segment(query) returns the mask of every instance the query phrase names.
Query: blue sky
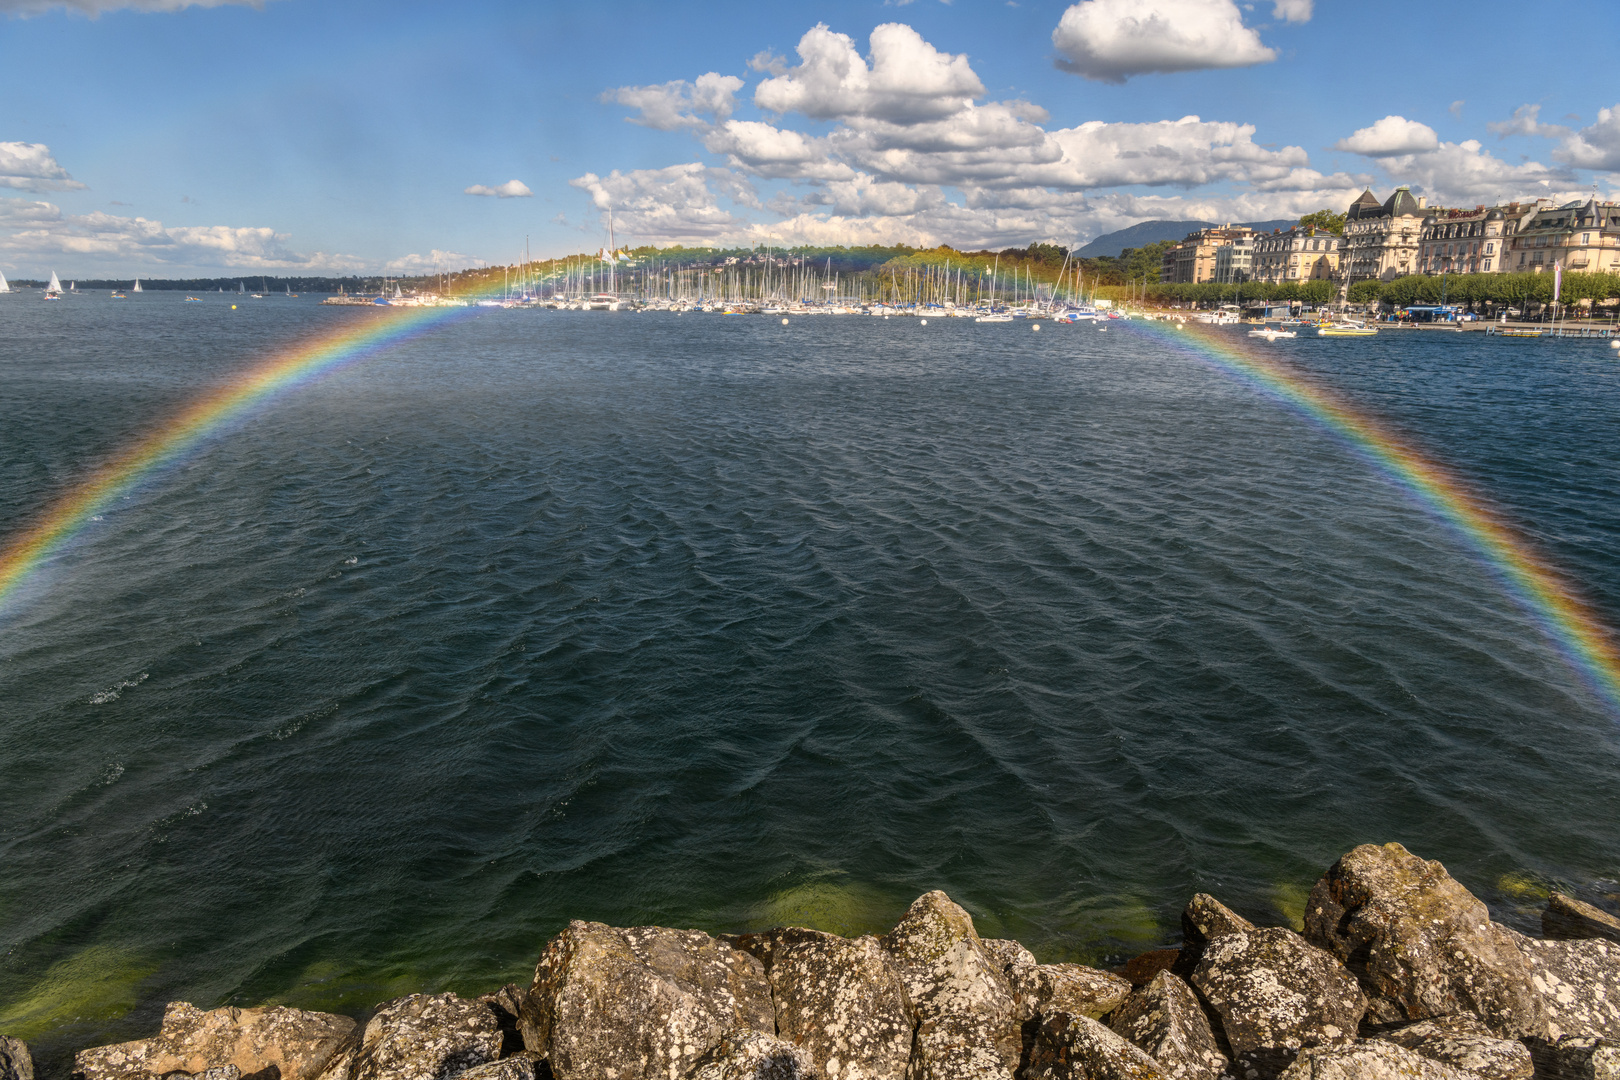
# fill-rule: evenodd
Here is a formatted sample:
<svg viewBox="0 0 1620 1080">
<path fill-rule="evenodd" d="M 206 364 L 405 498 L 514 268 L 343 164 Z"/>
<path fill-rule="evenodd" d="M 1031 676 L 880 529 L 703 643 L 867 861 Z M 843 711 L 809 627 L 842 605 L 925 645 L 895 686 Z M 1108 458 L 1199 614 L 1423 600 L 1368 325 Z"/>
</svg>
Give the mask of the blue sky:
<svg viewBox="0 0 1620 1080">
<path fill-rule="evenodd" d="M 1124 0 L 773 4 L 453 4 L 270 0 L 260 5 L 184 5 L 178 0 L 0 0 L 0 268 L 10 276 L 415 270 L 514 261 L 527 235 L 537 257 L 600 247 L 605 208 L 612 205 L 621 243 L 942 242 L 969 246 L 1081 241 L 1147 218 L 1263 219 L 1348 203 L 1366 182 L 1382 196 L 1397 182 L 1451 205 L 1611 191 L 1620 175 L 1620 82 L 1607 73 L 1620 30 L 1620 5 L 1611 0 L 1521 7 L 1494 3 L 1340 3 L 1335 0 Z"/>
</svg>

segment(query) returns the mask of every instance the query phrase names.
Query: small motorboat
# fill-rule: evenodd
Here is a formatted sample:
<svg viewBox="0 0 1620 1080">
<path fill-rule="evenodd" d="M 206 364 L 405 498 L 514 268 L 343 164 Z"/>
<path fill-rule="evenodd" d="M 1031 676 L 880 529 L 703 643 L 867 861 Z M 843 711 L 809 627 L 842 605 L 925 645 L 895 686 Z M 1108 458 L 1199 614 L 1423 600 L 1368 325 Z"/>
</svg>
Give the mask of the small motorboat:
<svg viewBox="0 0 1620 1080">
<path fill-rule="evenodd" d="M 1376 327 L 1368 327 L 1364 323 L 1354 322 L 1320 324 L 1317 332 L 1319 336 L 1343 337 L 1372 336 L 1379 332 Z"/>
<path fill-rule="evenodd" d="M 190 303 L 197 302 L 201 302 L 200 298 L 195 296 L 187 295 L 182 302 Z"/>
<path fill-rule="evenodd" d="M 1248 331 L 1248 336 L 1262 338 L 1270 341 L 1274 341 L 1280 338 L 1297 338 L 1297 332 L 1290 330 L 1286 330 L 1268 327 L 1263 327 Z"/>
</svg>

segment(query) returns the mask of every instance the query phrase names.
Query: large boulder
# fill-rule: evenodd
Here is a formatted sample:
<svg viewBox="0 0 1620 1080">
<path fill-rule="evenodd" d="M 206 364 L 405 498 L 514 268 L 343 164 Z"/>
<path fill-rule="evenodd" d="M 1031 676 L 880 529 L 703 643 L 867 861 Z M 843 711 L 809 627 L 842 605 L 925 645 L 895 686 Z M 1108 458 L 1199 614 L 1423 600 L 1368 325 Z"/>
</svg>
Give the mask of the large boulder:
<svg viewBox="0 0 1620 1080">
<path fill-rule="evenodd" d="M 981 939 L 981 943 L 992 962 L 1003 973 L 1014 996 L 1016 1017 L 1020 1021 L 1028 1021 L 1039 1011 L 1042 994 L 1041 966 L 1031 953 L 1018 941 L 1005 939 Z"/>
<path fill-rule="evenodd" d="M 1620 1080 L 1620 1046 L 1606 1040 L 1582 1036 L 1566 1036 L 1555 1041 L 1536 1041 L 1533 1045 L 1536 1073 L 1539 1080 Z"/>
<path fill-rule="evenodd" d="M 852 939 L 808 929 L 785 928 L 736 938 L 735 943 L 763 961 L 774 1007 L 776 1036 L 806 1053 L 808 1060 L 830 1080 L 902 1080 L 911 1052 L 912 1023 L 903 986 L 891 956 L 873 936 Z"/>
<path fill-rule="evenodd" d="M 452 993 L 434 995 L 413 994 L 384 1003 L 321 1074 L 321 1080 L 446 1080 L 498 1058 L 503 1039 L 496 1013 L 486 1004 L 475 1000 L 462 1000 Z"/>
<path fill-rule="evenodd" d="M 822 1080 L 807 1050 L 777 1037 L 753 1030 L 739 1030 L 727 1034 L 698 1061 L 687 1075 L 687 1080 Z"/>
<path fill-rule="evenodd" d="M 519 1051 L 514 1055 L 473 1067 L 459 1074 L 454 1080 L 541 1080 L 549 1076 L 542 1059 L 529 1051 Z"/>
<path fill-rule="evenodd" d="M 1314 887 L 1307 903 L 1304 933 L 1309 941 L 1334 954 L 1356 973 L 1369 997 L 1369 1019 L 1382 1023 L 1424 1019 L 1466 1012 L 1480 1017 L 1496 1034 L 1506 1037 L 1545 1036 L 1547 1016 L 1530 982 L 1529 966 L 1508 931 L 1491 923 L 1486 906 L 1451 877 L 1439 862 L 1425 861 L 1393 843 L 1380 846 L 1363 845 L 1342 857 Z"/>
<path fill-rule="evenodd" d="M 30 1051 L 25 1043 L 15 1038 L 0 1036 L 0 1080 L 34 1080 L 34 1071 Z"/>
<path fill-rule="evenodd" d="M 1230 1061 L 1221 1050 L 1209 1021 L 1195 994 L 1182 979 L 1162 969 L 1149 983 L 1135 991 L 1112 1016 L 1110 1025 L 1115 1033 L 1125 1038 L 1155 1059 L 1170 1080 L 1217 1080 L 1227 1069 Z"/>
<path fill-rule="evenodd" d="M 1369 1040 L 1328 1047 L 1311 1048 L 1302 1052 L 1297 1059 L 1282 1075 L 1281 1080 L 1472 1080 L 1457 1069 L 1390 1042 L 1379 1040 Z"/>
<path fill-rule="evenodd" d="M 177 1072 L 197 1074 L 232 1065 L 244 1075 L 258 1074 L 283 1080 L 310 1080 L 322 1071 L 356 1027 L 350 1017 L 281 1007 L 202 1010 L 184 1001 L 168 1004 L 157 1037 L 84 1050 L 76 1055 L 72 1074 L 82 1080 L 128 1080 Z"/>
<path fill-rule="evenodd" d="M 1545 1011 L 1548 1036 L 1553 1041 L 1569 1035 L 1601 1038 L 1620 1044 L 1620 945 L 1601 938 L 1553 941 L 1537 940 L 1510 933 L 1528 962 L 1531 983 Z"/>
<path fill-rule="evenodd" d="M 1521 1041 L 1495 1037 L 1483 1022 L 1469 1014 L 1457 1014 L 1452 1016 L 1416 1022 L 1393 1030 L 1381 1032 L 1377 1037 L 1487 1080 L 1529 1080 L 1535 1070 L 1530 1050 Z"/>
<path fill-rule="evenodd" d="M 1235 1058 L 1245 1078 L 1272 1078 L 1282 1072 L 1303 1048 L 1344 1043 L 1355 1039 L 1366 1003 L 1354 977 L 1334 958 L 1285 928 L 1267 928 L 1227 933 L 1209 940 L 1190 982 L 1217 1013 Z"/>
<path fill-rule="evenodd" d="M 1035 1037 L 1028 1065 L 1022 1075 L 1025 1080 L 1168 1080 L 1168 1076 L 1156 1060 L 1092 1018 L 1055 1013 L 1044 1018 Z"/>
<path fill-rule="evenodd" d="M 1541 919 L 1544 934 L 1550 939 L 1572 939 L 1601 938 L 1620 943 L 1620 919 L 1590 904 L 1559 893 L 1552 893 Z"/>
<path fill-rule="evenodd" d="M 1017 1005 L 1009 981 L 981 941 L 967 912 L 938 890 L 919 897 L 883 943 L 893 957 L 917 1023 L 909 1071 L 910 1080 L 1005 1080 L 1020 1061 L 1022 1044 Z"/>
<path fill-rule="evenodd" d="M 680 1078 L 728 1032 L 739 1029 L 776 1033 L 769 985 L 759 958 L 699 931 L 652 927 L 618 928 L 576 920 L 546 946 L 521 1009 L 520 1028 L 526 1048 L 548 1059 L 557 1080 Z"/>
<path fill-rule="evenodd" d="M 1025 1021 L 1036 1015 L 1060 1012 L 1097 1018 L 1112 1012 L 1129 996 L 1132 986 L 1129 980 L 1113 973 L 1073 963 L 1038 964 L 1030 952 L 1016 941 L 984 939 L 982 944 L 994 963 L 1000 968 L 1013 992 L 1018 1020 Z"/>
<path fill-rule="evenodd" d="M 1171 966 L 1172 972 L 1185 979 L 1190 976 L 1198 963 L 1208 942 L 1226 934 L 1252 931 L 1257 927 L 1210 895 L 1201 893 L 1194 896 L 1183 911 L 1181 918 L 1183 942 L 1176 960 Z"/>
</svg>

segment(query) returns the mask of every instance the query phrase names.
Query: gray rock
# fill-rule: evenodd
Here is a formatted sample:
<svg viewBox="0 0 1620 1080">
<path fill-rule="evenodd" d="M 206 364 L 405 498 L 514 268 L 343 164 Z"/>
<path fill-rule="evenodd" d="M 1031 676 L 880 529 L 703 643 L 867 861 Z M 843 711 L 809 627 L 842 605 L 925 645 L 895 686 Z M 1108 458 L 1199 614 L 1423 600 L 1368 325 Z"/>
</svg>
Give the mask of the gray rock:
<svg viewBox="0 0 1620 1080">
<path fill-rule="evenodd" d="M 1536 1041 L 1532 1045 L 1538 1080 L 1620 1080 L 1620 1047 L 1609 1041 L 1587 1036 L 1566 1036 L 1554 1042 Z"/>
<path fill-rule="evenodd" d="M 1268 928 L 1223 934 L 1209 940 L 1190 982 L 1218 1014 L 1242 1076 L 1250 1079 L 1277 1077 L 1303 1048 L 1343 1043 L 1354 1040 L 1366 1003 L 1354 977 L 1330 955 L 1285 928 Z"/>
<path fill-rule="evenodd" d="M 1208 894 L 1196 894 L 1184 910 L 1181 918 L 1184 942 L 1200 947 L 1210 940 L 1226 934 L 1253 931 L 1256 926 L 1233 911 Z"/>
<path fill-rule="evenodd" d="M 25 1043 L 15 1038 L 0 1036 L 0 1080 L 34 1080 L 34 1071 L 30 1051 Z"/>
<path fill-rule="evenodd" d="M 1342 857 L 1315 886 L 1306 905 L 1305 937 L 1351 966 L 1369 996 L 1369 1019 L 1382 1023 L 1424 1019 L 1465 1012 L 1480 1016 L 1495 1034 L 1506 1037 L 1545 1036 L 1546 1014 L 1530 982 L 1529 966 L 1507 931 L 1492 924 L 1485 906 L 1453 879 L 1439 862 L 1426 862 L 1394 843 L 1381 846 L 1363 845 Z"/>
<path fill-rule="evenodd" d="M 1468 1076 L 1453 1068 L 1388 1041 L 1368 1040 L 1341 1045 L 1306 1049 L 1282 1075 L 1281 1080 L 1469 1080 Z"/>
<path fill-rule="evenodd" d="M 1552 893 L 1542 917 L 1543 933 L 1550 939 L 1570 939 L 1603 938 L 1620 944 L 1620 919 L 1590 904 L 1559 893 Z"/>
<path fill-rule="evenodd" d="M 1135 991 L 1113 1015 L 1110 1026 L 1115 1033 L 1125 1038 L 1156 1060 L 1170 1080 L 1217 1080 L 1229 1067 L 1229 1060 L 1221 1051 L 1209 1021 L 1192 989 L 1182 979 L 1162 969 L 1149 983 Z"/>
<path fill-rule="evenodd" d="M 459 1074 L 454 1080 L 534 1080 L 548 1075 L 540 1058 L 531 1052 L 521 1051 L 512 1056 L 477 1066 Z"/>
<path fill-rule="evenodd" d="M 1040 986 L 1038 1010 L 1043 1014 L 1064 1013 L 1099 1018 L 1117 1009 L 1130 995 L 1132 988 L 1128 980 L 1112 973 L 1072 963 L 1040 965 L 1037 971 Z"/>
<path fill-rule="evenodd" d="M 1028 1066 L 1022 1075 L 1027 1080 L 1169 1080 L 1158 1061 L 1091 1018 L 1055 1013 L 1044 1019 L 1035 1038 Z"/>
<path fill-rule="evenodd" d="M 323 1070 L 356 1027 L 350 1017 L 279 1007 L 202 1010 L 184 1001 L 168 1004 L 157 1037 L 79 1051 L 75 1058 L 73 1075 L 84 1080 L 133 1080 L 179 1072 L 193 1075 L 232 1065 L 246 1076 L 274 1068 L 281 1080 L 311 1080 Z"/>
<path fill-rule="evenodd" d="M 981 939 L 981 943 L 993 962 L 1001 971 L 1013 992 L 1017 1017 L 1022 1022 L 1033 1017 L 1039 1009 L 1042 998 L 1042 982 L 1038 963 L 1032 954 L 1017 941 L 1001 939 Z"/>
<path fill-rule="evenodd" d="M 732 939 L 763 962 L 774 1007 L 776 1036 L 804 1051 L 812 1065 L 832 1080 L 899 1080 L 904 1076 L 911 1051 L 912 1024 L 905 993 L 891 956 L 874 937 L 866 936 L 853 940 L 809 929 L 785 928 Z"/>
<path fill-rule="evenodd" d="M 807 1051 L 784 1040 L 758 1031 L 738 1030 L 727 1034 L 697 1062 L 687 1075 L 690 1080 L 821 1080 L 821 1076 Z"/>
<path fill-rule="evenodd" d="M 1389 1041 L 1434 1060 L 1488 1080 L 1529 1080 L 1535 1071 L 1531 1053 L 1521 1041 L 1495 1037 L 1481 1020 L 1469 1014 L 1458 1014 L 1453 1016 L 1416 1022 L 1397 1029 L 1380 1033 L 1377 1038 Z"/>
<path fill-rule="evenodd" d="M 700 931 L 647 927 L 621 929 L 576 920 L 546 946 L 522 1006 L 520 1028 L 526 1048 L 548 1059 L 557 1080 L 682 1078 L 703 1055 L 735 1028 L 776 1033 L 770 990 L 760 959 Z"/>
<path fill-rule="evenodd" d="M 1513 937 L 1529 964 L 1531 982 L 1546 1012 L 1548 1035 L 1553 1041 L 1569 1035 L 1604 1038 L 1612 1043 L 1620 1043 L 1620 945 L 1601 938 L 1555 941 L 1535 940 L 1504 930 Z"/>
<path fill-rule="evenodd" d="M 514 984 L 508 984 L 497 991 L 479 996 L 476 1000 L 490 1007 L 495 1015 L 502 1034 L 500 1057 L 505 1058 L 512 1056 L 525 1049 L 519 1028 L 521 1007 L 526 991 Z"/>
<path fill-rule="evenodd" d="M 975 1080 L 1008 1077 L 1020 1062 L 1022 1041 L 1014 995 L 1005 975 L 979 939 L 968 913 L 938 890 L 919 897 L 884 942 L 894 959 L 917 1024 L 908 1075 L 913 1080 Z"/>
<path fill-rule="evenodd" d="M 437 995 L 417 994 L 395 999 L 382 1005 L 323 1072 L 320 1080 L 447 1080 L 475 1067 L 497 1059 L 503 1042 L 496 1014 L 488 1005 L 446 993 Z"/>
<path fill-rule="evenodd" d="M 226 1065 L 207 1069 L 202 1072 L 193 1074 L 180 1071 L 172 1072 L 161 1080 L 241 1080 L 242 1075 L 240 1069 L 233 1065 Z"/>
</svg>

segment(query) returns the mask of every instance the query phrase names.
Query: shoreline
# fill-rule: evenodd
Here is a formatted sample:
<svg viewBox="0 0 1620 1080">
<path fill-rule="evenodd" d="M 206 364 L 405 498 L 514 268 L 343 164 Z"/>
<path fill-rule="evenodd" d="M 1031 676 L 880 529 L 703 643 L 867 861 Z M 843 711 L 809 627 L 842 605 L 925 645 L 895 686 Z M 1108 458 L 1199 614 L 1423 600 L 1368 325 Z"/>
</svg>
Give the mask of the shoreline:
<svg viewBox="0 0 1620 1080">
<path fill-rule="evenodd" d="M 1492 922 L 1484 905 L 1435 863 L 1388 844 L 1359 846 L 1331 866 L 1308 895 L 1302 929 L 1256 926 L 1207 894 L 1194 895 L 1183 911 L 1180 946 L 1151 950 L 1110 971 L 1071 963 L 1041 964 L 1017 941 L 980 937 L 969 914 L 938 890 L 919 897 L 890 932 L 853 938 L 793 926 L 733 935 L 650 926 L 619 928 L 576 920 L 545 945 L 528 986 L 511 984 L 470 999 L 451 993 L 405 995 L 355 1017 L 276 1006 L 209 1010 L 171 1001 L 156 1035 L 137 1041 L 78 1050 L 72 1080 L 590 1080 L 664 1077 L 673 1080 L 947 1080 L 1616 1080 L 1620 1075 L 1620 917 L 1553 892 L 1536 938 Z M 28 1048 L 0 1031 L 0 1080 L 35 1080 Z"/>
</svg>

